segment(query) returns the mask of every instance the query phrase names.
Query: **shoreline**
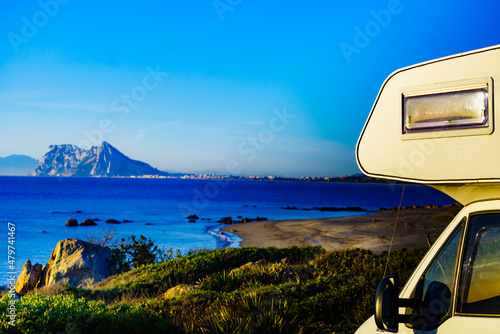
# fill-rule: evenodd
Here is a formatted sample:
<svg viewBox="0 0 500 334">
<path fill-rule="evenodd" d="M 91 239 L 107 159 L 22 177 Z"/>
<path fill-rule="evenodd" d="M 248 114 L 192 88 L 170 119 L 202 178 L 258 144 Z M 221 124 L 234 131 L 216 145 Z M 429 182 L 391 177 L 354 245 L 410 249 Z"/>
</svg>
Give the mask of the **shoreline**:
<svg viewBox="0 0 500 334">
<path fill-rule="evenodd" d="M 334 251 L 357 248 L 365 248 L 377 253 L 389 250 L 392 235 L 397 214 L 397 210 L 379 210 L 373 214 L 333 218 L 295 219 L 232 224 L 221 228 L 221 231 L 234 234 L 242 239 L 240 246 L 268 247 L 272 246 L 280 248 L 295 246 L 321 246 L 328 251 Z M 423 247 L 428 245 L 427 237 L 434 242 L 461 207 L 454 204 L 440 207 L 426 208 L 405 208 L 400 211 L 392 249 Z"/>
</svg>

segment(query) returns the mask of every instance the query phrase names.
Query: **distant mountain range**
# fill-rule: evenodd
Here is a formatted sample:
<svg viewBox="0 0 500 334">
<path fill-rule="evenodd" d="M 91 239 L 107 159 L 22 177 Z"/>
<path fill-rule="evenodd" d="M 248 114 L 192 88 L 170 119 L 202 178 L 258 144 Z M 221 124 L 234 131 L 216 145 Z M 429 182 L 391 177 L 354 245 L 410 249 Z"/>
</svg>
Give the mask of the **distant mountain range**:
<svg viewBox="0 0 500 334">
<path fill-rule="evenodd" d="M 33 171 L 36 167 L 39 161 L 26 155 L 11 155 L 4 158 L 0 158 L 0 175 L 17 176 L 21 176 L 21 175 L 25 176 L 29 173 Z"/>
<path fill-rule="evenodd" d="M 89 177 L 124 177 L 149 175 L 158 176 L 166 176 L 168 174 L 150 166 L 149 164 L 129 158 L 123 154 L 107 142 L 103 142 L 101 146 L 94 146 L 89 150 L 85 150 L 73 145 L 66 144 L 60 145 L 51 145 L 47 153 L 41 158 L 36 167 L 29 175 L 36 176 L 66 176 Z"/>
</svg>

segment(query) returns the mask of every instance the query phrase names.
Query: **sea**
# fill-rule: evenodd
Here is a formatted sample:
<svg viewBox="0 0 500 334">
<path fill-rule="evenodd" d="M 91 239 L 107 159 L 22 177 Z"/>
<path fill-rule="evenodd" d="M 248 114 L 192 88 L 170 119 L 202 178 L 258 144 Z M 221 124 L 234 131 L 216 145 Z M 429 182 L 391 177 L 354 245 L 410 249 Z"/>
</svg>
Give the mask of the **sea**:
<svg viewBox="0 0 500 334">
<path fill-rule="evenodd" d="M 239 246 L 241 239 L 232 233 L 220 233 L 220 229 L 225 225 L 216 221 L 221 218 L 230 216 L 234 219 L 259 217 L 275 220 L 336 217 L 368 214 L 380 208 L 390 208 L 399 206 L 403 185 L 283 181 L 164 179 L 29 177 L 16 177 L 0 176 L 0 285 L 5 285 L 12 275 L 19 275 L 26 260 L 45 265 L 58 241 L 68 238 L 78 238 L 84 240 L 111 232 L 115 232 L 115 240 L 144 235 L 162 249 L 178 250 L 182 253 L 197 249 L 210 249 Z M 430 187 L 419 185 L 406 185 L 402 206 L 455 203 L 451 198 Z M 363 212 L 344 211 L 332 212 L 307 210 L 316 207 L 360 207 L 369 211 Z M 85 226 L 69 227 L 64 225 L 70 217 L 82 222 L 86 219 L 99 219 L 96 226 Z M 129 221 L 119 224 L 106 224 L 107 219 Z M 186 218 L 191 215 L 196 215 L 200 218 L 193 222 Z M 284 209 L 296 206 L 296 210 Z"/>
</svg>

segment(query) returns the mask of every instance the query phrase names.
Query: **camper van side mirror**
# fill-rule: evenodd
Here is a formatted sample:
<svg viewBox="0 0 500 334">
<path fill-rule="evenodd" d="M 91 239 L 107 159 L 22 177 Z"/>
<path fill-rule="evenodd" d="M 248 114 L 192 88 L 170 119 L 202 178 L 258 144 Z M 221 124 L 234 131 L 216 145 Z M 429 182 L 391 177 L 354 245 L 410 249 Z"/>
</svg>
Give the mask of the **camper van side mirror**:
<svg viewBox="0 0 500 334">
<path fill-rule="evenodd" d="M 399 291 L 399 277 L 390 275 L 386 277 L 380 282 L 376 291 L 375 302 L 375 320 L 377 327 L 381 330 L 397 333 L 398 331 L 399 323 L 409 323 L 410 319 L 409 315 L 399 315 L 399 307 L 416 307 L 420 304 L 414 299 L 402 299 L 398 297 Z"/>
<path fill-rule="evenodd" d="M 387 276 L 380 282 L 376 291 L 375 302 L 375 320 L 377 327 L 381 330 L 393 332 L 397 332 L 399 323 L 398 320 L 398 294 L 399 286 L 398 277 L 394 276 Z"/>
</svg>

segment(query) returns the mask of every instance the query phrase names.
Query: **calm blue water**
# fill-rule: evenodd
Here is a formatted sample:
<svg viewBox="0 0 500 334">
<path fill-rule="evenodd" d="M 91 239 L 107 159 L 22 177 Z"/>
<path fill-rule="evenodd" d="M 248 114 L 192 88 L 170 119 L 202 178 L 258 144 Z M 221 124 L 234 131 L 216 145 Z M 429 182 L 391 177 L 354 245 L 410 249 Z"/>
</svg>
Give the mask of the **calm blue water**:
<svg viewBox="0 0 500 334">
<path fill-rule="evenodd" d="M 8 268 L 7 259 L 7 222 L 13 222 L 16 227 L 16 270 L 19 274 L 26 259 L 45 265 L 59 240 L 75 237 L 86 241 L 88 234 L 98 235 L 103 229 L 116 229 L 116 240 L 133 235 L 143 235 L 151 239 L 162 248 L 179 249 L 184 252 L 190 249 L 239 246 L 239 240 L 235 235 L 219 236 L 219 229 L 225 225 L 215 222 L 222 217 L 266 217 L 270 220 L 335 217 L 362 214 L 358 212 L 326 212 L 294 210 L 284 210 L 280 207 L 292 206 L 307 208 L 318 206 L 333 206 L 338 207 L 359 206 L 369 210 L 376 210 L 381 207 L 394 207 L 399 205 L 402 187 L 385 185 L 290 182 L 155 179 L 70 178 L 0 177 L 0 250 L 0 285 L 6 284 Z M 403 205 L 449 204 L 454 201 L 440 192 L 425 186 L 406 186 Z M 65 227 L 68 218 L 75 218 L 80 222 L 88 218 L 100 218 L 99 226 L 85 227 Z M 117 225 L 107 224 L 103 221 L 111 219 L 134 221 Z M 205 220 L 189 223 L 186 217 L 194 213 Z"/>
</svg>

